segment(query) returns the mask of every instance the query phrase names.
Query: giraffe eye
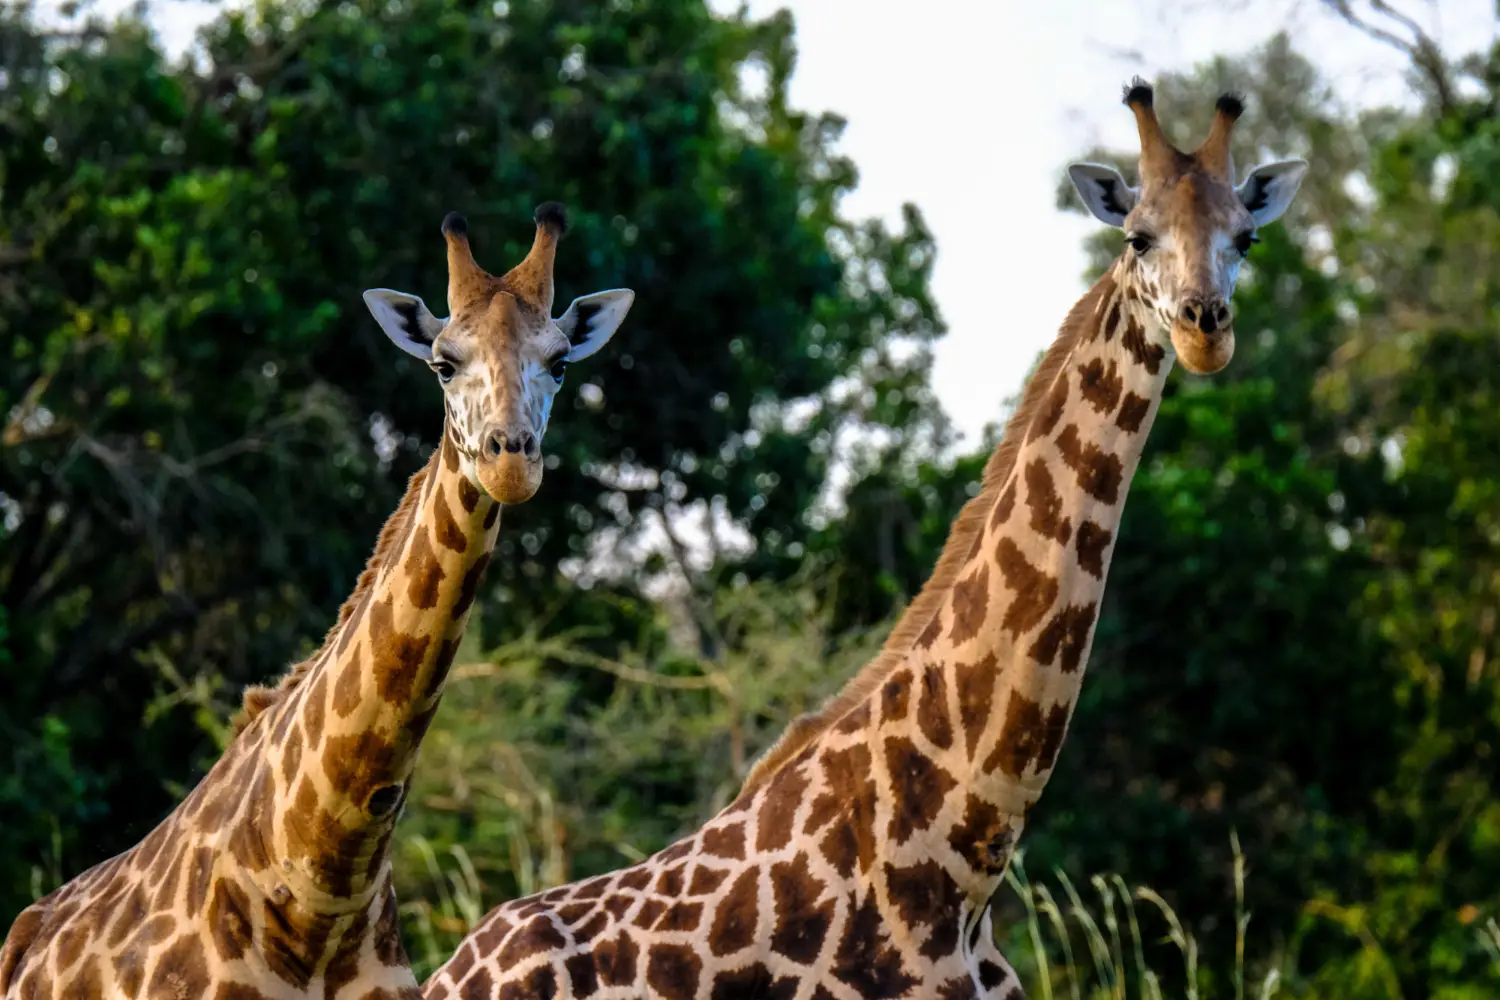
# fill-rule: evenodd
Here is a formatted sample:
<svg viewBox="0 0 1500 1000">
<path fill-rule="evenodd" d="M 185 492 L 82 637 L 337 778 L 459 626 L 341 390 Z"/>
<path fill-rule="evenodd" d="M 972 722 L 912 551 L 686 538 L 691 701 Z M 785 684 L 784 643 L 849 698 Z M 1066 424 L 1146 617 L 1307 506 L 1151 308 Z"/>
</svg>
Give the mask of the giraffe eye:
<svg viewBox="0 0 1500 1000">
<path fill-rule="evenodd" d="M 566 358 L 557 358 L 550 366 L 549 372 L 557 384 L 561 385 L 564 380 L 567 363 Z"/>
<path fill-rule="evenodd" d="M 1247 257 L 1252 246 L 1260 242 L 1257 236 L 1252 232 L 1243 232 L 1236 236 L 1235 241 L 1235 246 L 1242 258 Z"/>
<path fill-rule="evenodd" d="M 1127 235 L 1126 242 L 1137 254 L 1145 254 L 1150 250 L 1153 244 L 1151 237 L 1147 234 L 1138 232 Z"/>
<path fill-rule="evenodd" d="M 446 384 L 451 381 L 456 371 L 455 366 L 450 362 L 445 359 L 436 359 L 430 365 L 431 369 L 437 374 L 441 382 Z"/>
</svg>

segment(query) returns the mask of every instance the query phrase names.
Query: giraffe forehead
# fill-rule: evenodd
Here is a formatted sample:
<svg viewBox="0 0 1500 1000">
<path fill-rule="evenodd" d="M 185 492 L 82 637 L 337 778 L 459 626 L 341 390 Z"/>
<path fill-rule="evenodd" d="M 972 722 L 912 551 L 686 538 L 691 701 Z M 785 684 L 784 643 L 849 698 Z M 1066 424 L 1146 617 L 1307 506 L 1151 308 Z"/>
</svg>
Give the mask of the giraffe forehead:
<svg viewBox="0 0 1500 1000">
<path fill-rule="evenodd" d="M 518 365 L 529 356 L 548 357 L 569 347 L 567 339 L 540 309 L 508 292 L 502 291 L 496 293 L 485 307 L 466 311 L 456 319 L 442 335 L 439 342 L 450 344 L 475 361 L 503 370 Z"/>
<path fill-rule="evenodd" d="M 1132 215 L 1134 220 L 1149 221 L 1162 228 L 1170 230 L 1177 238 L 1189 241 L 1233 228 L 1250 218 L 1235 191 L 1224 181 L 1195 170 L 1182 173 L 1170 181 L 1150 187 L 1143 192 L 1140 204 Z"/>
</svg>

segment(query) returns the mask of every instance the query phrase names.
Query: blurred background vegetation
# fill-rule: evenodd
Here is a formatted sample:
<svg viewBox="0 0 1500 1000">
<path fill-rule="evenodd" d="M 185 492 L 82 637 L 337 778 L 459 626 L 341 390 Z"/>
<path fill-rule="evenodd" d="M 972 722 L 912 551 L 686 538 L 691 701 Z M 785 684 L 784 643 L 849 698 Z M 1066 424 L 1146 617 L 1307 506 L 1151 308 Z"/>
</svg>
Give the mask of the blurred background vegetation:
<svg viewBox="0 0 1500 1000">
<path fill-rule="evenodd" d="M 198 60 L 169 61 L 140 17 L 42 28 L 25 5 L 0 6 L 0 923 L 37 895 L 139 839 L 215 759 L 238 688 L 274 675 L 320 638 L 410 473 L 435 445 L 440 392 L 420 366 L 390 349 L 361 308 L 360 290 L 391 285 L 442 300 L 437 221 L 452 207 L 467 212 L 481 262 L 501 268 L 524 252 L 533 201 L 564 199 L 576 222 L 559 255 L 559 299 L 623 284 L 638 294 L 623 334 L 564 390 L 548 438 L 549 474 L 539 499 L 512 513 L 401 828 L 397 865 L 409 949 L 425 974 L 481 912 L 507 897 L 637 860 L 712 814 L 782 724 L 854 673 L 927 573 L 989 447 L 959 448 L 930 388 L 930 343 L 944 331 L 928 289 L 935 246 L 915 207 L 897 230 L 840 213 L 856 169 L 836 152 L 842 121 L 787 106 L 796 43 L 791 18 L 714 17 L 700 0 L 266 1 L 215 19 Z M 1028 831 L 1026 866 L 1001 902 L 1007 947 L 1036 994 L 1478 998 L 1500 991 L 1500 640 L 1500 53 L 1454 65 L 1420 43 L 1409 50 L 1422 107 L 1349 112 L 1284 36 L 1245 60 L 1216 59 L 1157 85 L 1186 133 L 1201 134 L 1213 96 L 1229 84 L 1250 96 L 1236 159 L 1302 154 L 1316 166 L 1285 224 L 1267 228 L 1240 285 L 1238 358 L 1214 381 L 1175 376 L 1131 497 L 1083 699 L 1056 775 Z M 1114 236 L 1099 234 L 1095 271 L 1114 253 Z"/>
</svg>

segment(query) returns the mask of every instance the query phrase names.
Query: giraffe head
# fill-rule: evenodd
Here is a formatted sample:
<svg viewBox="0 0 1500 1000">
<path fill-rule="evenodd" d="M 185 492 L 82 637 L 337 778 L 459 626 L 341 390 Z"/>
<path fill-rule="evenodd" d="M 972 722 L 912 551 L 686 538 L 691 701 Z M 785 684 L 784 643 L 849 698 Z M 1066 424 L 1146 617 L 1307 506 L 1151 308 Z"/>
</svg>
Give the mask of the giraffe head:
<svg viewBox="0 0 1500 1000">
<path fill-rule="evenodd" d="M 1125 248 L 1116 276 L 1125 289 L 1134 291 L 1159 322 L 1147 333 L 1174 351 L 1189 371 L 1207 375 L 1221 370 L 1231 359 L 1235 344 L 1230 302 L 1241 262 L 1257 239 L 1257 228 L 1279 218 L 1290 205 L 1308 168 L 1300 158 L 1258 165 L 1237 188 L 1229 147 L 1230 134 L 1244 107 L 1237 96 L 1220 96 L 1208 138 L 1194 153 L 1181 153 L 1166 137 L 1154 112 L 1152 87 L 1137 79 L 1126 91 L 1124 101 L 1135 115 L 1140 138 L 1139 187 L 1131 188 L 1115 168 L 1090 162 L 1070 165 L 1068 174 L 1094 217 L 1125 232 Z"/>
<path fill-rule="evenodd" d="M 366 290 L 364 300 L 385 333 L 399 348 L 429 364 L 444 391 L 449 426 L 465 477 L 502 504 L 520 504 L 535 494 L 543 475 L 541 444 L 556 392 L 563 383 L 566 365 L 594 355 L 614 334 L 634 300 L 629 289 L 608 290 L 576 298 L 560 318 L 552 318 L 554 261 L 557 244 L 568 226 L 565 211 L 558 203 L 546 203 L 535 209 L 536 236 L 528 256 L 502 277 L 496 278 L 479 267 L 470 250 L 465 219 L 451 212 L 441 226 L 447 244 L 449 317 L 439 320 L 416 295 L 384 289 Z"/>
</svg>

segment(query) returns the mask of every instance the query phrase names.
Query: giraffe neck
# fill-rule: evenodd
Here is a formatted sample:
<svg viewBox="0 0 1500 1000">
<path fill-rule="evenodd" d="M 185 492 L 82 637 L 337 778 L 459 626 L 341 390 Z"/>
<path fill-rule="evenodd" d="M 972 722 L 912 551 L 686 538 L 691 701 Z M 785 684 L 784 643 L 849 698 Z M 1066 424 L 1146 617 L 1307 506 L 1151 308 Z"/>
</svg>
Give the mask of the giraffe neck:
<svg viewBox="0 0 1500 1000">
<path fill-rule="evenodd" d="M 967 888 L 984 894 L 997 885 L 1025 819 L 1051 774 L 1080 690 L 1126 496 L 1157 410 L 1173 358 L 1148 302 L 1130 284 L 1119 261 L 1076 306 L 1061 336 L 1073 344 L 1040 397 L 1010 471 L 992 482 L 979 502 L 986 515 L 952 588 L 905 658 L 871 697 L 867 711 L 886 770 L 893 776 L 893 840 L 928 838 L 934 851 L 958 851 L 974 879 Z"/>
<path fill-rule="evenodd" d="M 428 464 L 426 477 L 409 488 L 420 491 L 410 524 L 335 638 L 325 646 L 306 677 L 277 710 L 257 719 L 263 732 L 264 766 L 255 781 L 269 792 L 267 808 L 244 818 L 253 880 L 267 895 L 288 894 L 310 912 L 344 912 L 365 906 L 382 879 L 391 833 L 403 806 L 420 744 L 437 708 L 480 581 L 498 534 L 499 506 L 462 475 L 451 428 L 445 428 L 443 444 Z"/>
</svg>

